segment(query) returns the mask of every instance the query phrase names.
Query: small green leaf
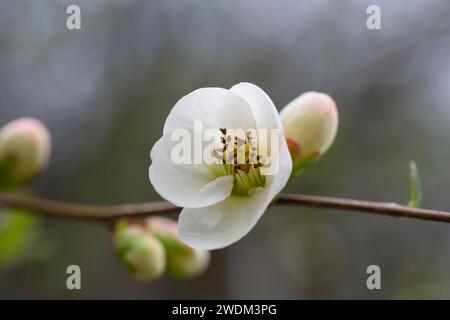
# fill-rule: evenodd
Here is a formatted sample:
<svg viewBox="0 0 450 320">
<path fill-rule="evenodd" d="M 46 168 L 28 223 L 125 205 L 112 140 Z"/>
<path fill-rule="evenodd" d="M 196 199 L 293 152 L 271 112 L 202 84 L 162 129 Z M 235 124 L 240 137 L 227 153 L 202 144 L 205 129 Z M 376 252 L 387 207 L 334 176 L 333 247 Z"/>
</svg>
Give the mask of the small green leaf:
<svg viewBox="0 0 450 320">
<path fill-rule="evenodd" d="M 422 198 L 422 191 L 421 182 L 418 170 L 415 161 L 411 161 L 409 164 L 409 184 L 410 200 L 408 204 L 409 207 L 417 208 L 420 206 Z"/>
</svg>

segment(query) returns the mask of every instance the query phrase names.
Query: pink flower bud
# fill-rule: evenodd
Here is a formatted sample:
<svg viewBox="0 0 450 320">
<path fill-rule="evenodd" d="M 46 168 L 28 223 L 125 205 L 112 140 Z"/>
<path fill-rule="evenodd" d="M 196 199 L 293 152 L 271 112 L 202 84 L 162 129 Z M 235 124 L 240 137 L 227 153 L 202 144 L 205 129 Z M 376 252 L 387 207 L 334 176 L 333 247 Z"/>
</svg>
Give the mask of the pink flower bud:
<svg viewBox="0 0 450 320">
<path fill-rule="evenodd" d="M 164 248 L 160 241 L 151 234 L 141 225 L 133 225 L 123 221 L 118 224 L 115 235 L 114 242 L 115 247 L 118 258 L 130 273 L 134 277 L 138 280 L 143 281 L 150 281 L 159 277 L 164 273 L 166 266 L 166 256 Z"/>
<path fill-rule="evenodd" d="M 30 118 L 19 118 L 8 123 L 0 129 L 0 169 L 2 177 L 0 184 L 3 186 L 16 186 L 30 179 L 35 176 L 47 167 L 50 155 L 51 147 L 51 140 L 49 132 L 45 126 L 40 121 Z"/>
<path fill-rule="evenodd" d="M 146 220 L 146 225 L 149 231 L 157 237 L 163 244 L 166 250 L 167 258 L 167 264 L 166 273 L 175 278 L 191 278 L 199 275 L 205 271 L 209 264 L 210 254 L 208 251 L 191 248 L 182 242 L 177 231 L 177 223 L 173 220 L 161 217 L 151 217 Z"/>
<path fill-rule="evenodd" d="M 315 160 L 316 160 L 327 151 L 334 141 L 338 127 L 338 113 L 336 105 L 332 98 L 326 94 L 315 92 L 308 92 L 301 95 L 288 104 L 280 113 L 288 146 L 292 156 L 294 168 L 293 172 L 300 170 Z"/>
</svg>

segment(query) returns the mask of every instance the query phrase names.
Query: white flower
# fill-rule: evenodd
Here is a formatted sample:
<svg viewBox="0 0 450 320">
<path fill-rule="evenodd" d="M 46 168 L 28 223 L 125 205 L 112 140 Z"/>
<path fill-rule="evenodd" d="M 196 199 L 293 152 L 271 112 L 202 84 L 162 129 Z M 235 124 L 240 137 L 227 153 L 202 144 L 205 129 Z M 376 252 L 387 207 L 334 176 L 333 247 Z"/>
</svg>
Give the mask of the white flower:
<svg viewBox="0 0 450 320">
<path fill-rule="evenodd" d="M 251 230 L 274 198 L 286 184 L 292 171 L 292 163 L 285 139 L 280 118 L 272 101 L 262 89 L 250 83 L 241 83 L 234 86 L 229 90 L 221 88 L 201 88 L 181 98 L 172 109 L 165 123 L 162 138 L 156 142 L 151 152 L 152 163 L 149 169 L 150 180 L 156 191 L 165 199 L 183 208 L 178 221 L 178 229 L 182 240 L 191 247 L 209 250 L 222 248 L 239 240 Z M 172 161 L 171 154 L 174 144 L 171 137 L 175 129 L 186 129 L 195 134 L 195 121 L 201 121 L 205 129 L 214 129 L 222 131 L 226 129 L 259 130 L 264 129 L 278 131 L 278 170 L 270 175 L 262 175 L 260 165 L 200 164 L 176 164 Z"/>
</svg>

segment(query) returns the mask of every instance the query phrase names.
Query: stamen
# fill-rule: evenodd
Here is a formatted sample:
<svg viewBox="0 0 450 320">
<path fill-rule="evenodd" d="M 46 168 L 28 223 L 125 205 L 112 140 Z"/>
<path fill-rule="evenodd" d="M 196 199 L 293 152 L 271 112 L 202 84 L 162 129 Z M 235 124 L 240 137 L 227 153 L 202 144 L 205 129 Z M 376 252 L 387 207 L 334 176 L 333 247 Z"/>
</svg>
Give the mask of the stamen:
<svg viewBox="0 0 450 320">
<path fill-rule="evenodd" d="M 222 133 L 221 142 L 224 146 L 215 150 L 214 154 L 222 163 L 222 175 L 233 175 L 234 181 L 232 192 L 233 195 L 240 196 L 251 196 L 256 188 L 265 186 L 266 182 L 265 176 L 261 174 L 260 168 L 264 165 L 261 161 L 262 157 L 257 154 L 256 139 L 251 134 L 251 132 L 247 132 L 244 139 L 227 134 L 227 129 L 223 128 L 219 130 Z M 241 161 L 238 164 L 238 152 L 243 152 L 243 159 L 239 159 Z"/>
</svg>

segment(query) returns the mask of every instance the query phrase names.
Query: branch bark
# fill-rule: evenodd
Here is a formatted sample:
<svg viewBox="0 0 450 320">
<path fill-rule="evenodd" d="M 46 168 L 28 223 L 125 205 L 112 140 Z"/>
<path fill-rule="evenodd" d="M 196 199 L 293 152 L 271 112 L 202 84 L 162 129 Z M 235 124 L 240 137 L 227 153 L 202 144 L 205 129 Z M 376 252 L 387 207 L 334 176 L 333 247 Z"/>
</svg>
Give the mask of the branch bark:
<svg viewBox="0 0 450 320">
<path fill-rule="evenodd" d="M 120 218 L 131 217 L 140 217 L 179 211 L 181 209 L 165 201 L 148 203 L 115 205 L 107 206 L 82 205 L 77 204 L 43 199 L 4 193 L 0 193 L 0 205 L 4 207 L 29 210 L 44 215 L 52 217 L 76 219 L 81 220 L 113 221 Z"/>
<path fill-rule="evenodd" d="M 52 217 L 64 218 L 105 222 L 114 222 L 116 219 L 128 217 L 143 217 L 178 212 L 180 208 L 165 201 L 146 203 L 105 206 L 83 205 L 42 199 L 4 193 L 0 193 L 0 206 L 13 208 L 24 209 Z M 443 222 L 450 222 L 450 212 L 426 209 L 413 208 L 395 203 L 366 201 L 342 198 L 297 194 L 280 194 L 272 205 L 297 205 L 309 207 L 324 208 L 361 212 L 385 215 L 396 217 L 402 217 Z"/>
</svg>

